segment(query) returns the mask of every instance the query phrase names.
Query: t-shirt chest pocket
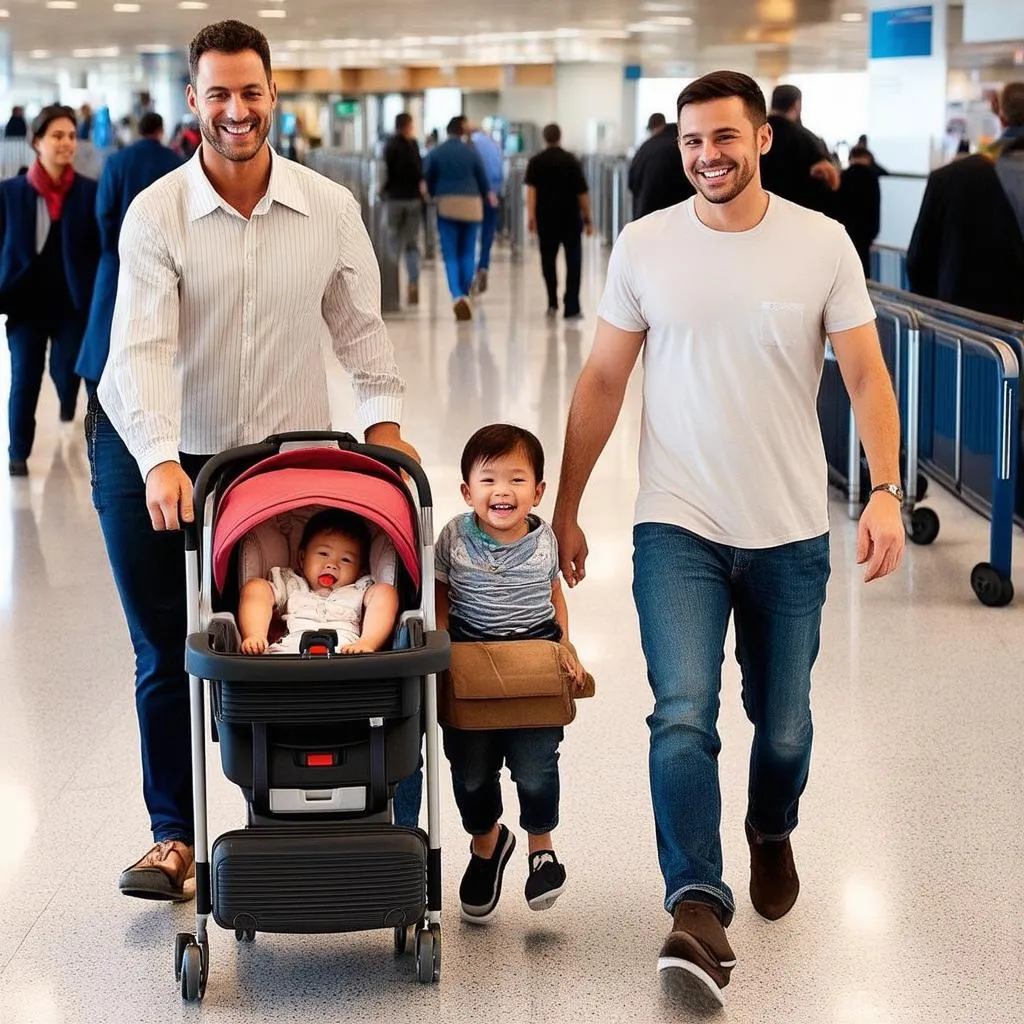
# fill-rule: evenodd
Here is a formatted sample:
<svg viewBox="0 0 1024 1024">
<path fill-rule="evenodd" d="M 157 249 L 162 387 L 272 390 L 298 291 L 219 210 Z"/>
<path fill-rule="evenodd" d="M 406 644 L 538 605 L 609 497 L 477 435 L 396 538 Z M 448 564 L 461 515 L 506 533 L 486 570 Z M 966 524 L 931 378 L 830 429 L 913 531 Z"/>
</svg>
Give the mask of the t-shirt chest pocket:
<svg viewBox="0 0 1024 1024">
<path fill-rule="evenodd" d="M 761 306 L 759 332 L 760 345 L 771 348 L 788 348 L 798 345 L 804 337 L 804 318 L 805 308 L 804 303 L 775 301 L 762 301 Z"/>
</svg>

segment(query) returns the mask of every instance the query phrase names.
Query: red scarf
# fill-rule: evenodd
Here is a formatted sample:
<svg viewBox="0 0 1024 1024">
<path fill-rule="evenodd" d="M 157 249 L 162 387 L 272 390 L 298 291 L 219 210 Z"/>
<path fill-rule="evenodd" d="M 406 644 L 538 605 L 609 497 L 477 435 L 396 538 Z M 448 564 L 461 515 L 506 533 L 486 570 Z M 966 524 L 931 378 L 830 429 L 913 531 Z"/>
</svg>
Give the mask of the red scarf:
<svg viewBox="0 0 1024 1024">
<path fill-rule="evenodd" d="M 64 201 L 74 181 L 75 173 L 71 166 L 67 166 L 56 183 L 38 160 L 32 164 L 27 173 L 27 180 L 31 187 L 45 200 L 51 221 L 58 221 L 61 217 Z"/>
</svg>

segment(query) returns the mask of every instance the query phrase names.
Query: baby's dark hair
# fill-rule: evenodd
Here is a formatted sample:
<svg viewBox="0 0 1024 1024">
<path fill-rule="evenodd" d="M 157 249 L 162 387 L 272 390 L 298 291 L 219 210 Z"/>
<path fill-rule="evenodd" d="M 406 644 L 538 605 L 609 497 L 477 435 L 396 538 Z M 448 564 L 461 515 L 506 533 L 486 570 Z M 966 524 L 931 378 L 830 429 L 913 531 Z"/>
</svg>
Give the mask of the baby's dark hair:
<svg viewBox="0 0 1024 1024">
<path fill-rule="evenodd" d="M 316 513 L 307 522 L 300 539 L 299 550 L 304 550 L 317 533 L 328 532 L 340 534 L 359 542 L 365 560 L 368 556 L 371 537 L 369 528 L 365 520 L 354 513 L 334 508 L 328 508 Z"/>
<path fill-rule="evenodd" d="M 461 470 L 463 481 L 467 483 L 472 469 L 479 463 L 486 463 L 522 450 L 530 464 L 538 483 L 543 482 L 545 457 L 542 445 L 536 436 L 526 429 L 508 424 L 491 424 L 480 429 L 473 434 L 465 446 L 461 460 Z"/>
</svg>

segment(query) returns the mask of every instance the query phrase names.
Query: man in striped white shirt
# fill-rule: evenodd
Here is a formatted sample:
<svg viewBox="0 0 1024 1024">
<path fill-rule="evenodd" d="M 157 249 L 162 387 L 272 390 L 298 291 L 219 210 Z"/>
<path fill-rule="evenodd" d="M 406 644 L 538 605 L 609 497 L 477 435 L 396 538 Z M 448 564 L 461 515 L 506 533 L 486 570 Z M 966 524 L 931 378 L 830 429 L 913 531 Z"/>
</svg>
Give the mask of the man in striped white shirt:
<svg viewBox="0 0 1024 1024">
<path fill-rule="evenodd" d="M 330 429 L 330 414 L 322 345 L 327 341 L 352 378 L 365 440 L 416 453 L 401 437 L 399 425 L 404 387 L 380 313 L 380 273 L 355 200 L 345 188 L 277 156 L 266 142 L 276 99 L 267 40 L 257 30 L 234 20 L 204 28 L 191 43 L 188 102 L 202 129 L 202 146 L 189 162 L 140 194 L 125 217 L 120 240 L 121 267 L 109 356 L 86 420 L 96 507 L 136 653 L 136 702 L 141 731 L 144 792 L 156 845 L 120 876 L 121 892 L 149 899 L 189 899 L 194 870 L 188 684 L 182 669 L 186 614 L 180 523 L 192 520 L 192 482 L 205 460 L 218 451 L 291 429 Z"/>
</svg>

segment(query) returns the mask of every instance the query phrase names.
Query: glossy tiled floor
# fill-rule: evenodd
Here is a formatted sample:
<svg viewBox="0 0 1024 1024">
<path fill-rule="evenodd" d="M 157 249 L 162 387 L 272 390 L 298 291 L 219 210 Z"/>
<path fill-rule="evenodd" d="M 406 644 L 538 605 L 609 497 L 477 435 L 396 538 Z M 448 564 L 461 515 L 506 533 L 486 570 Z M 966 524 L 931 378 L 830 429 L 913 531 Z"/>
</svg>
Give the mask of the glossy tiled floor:
<svg viewBox="0 0 1024 1024">
<path fill-rule="evenodd" d="M 190 924 L 190 907 L 151 906 L 120 897 L 116 874 L 149 843 L 140 792 L 130 650 L 92 508 L 80 427 L 60 438 L 49 384 L 29 481 L 0 481 L 0 1021 L 6 1024 L 288 1021 L 683 1021 L 696 1018 L 658 991 L 653 964 L 666 927 L 647 790 L 645 717 L 650 703 L 628 584 L 638 407 L 636 386 L 588 493 L 583 520 L 593 549 L 586 584 L 570 595 L 574 640 L 599 681 L 599 698 L 583 705 L 563 747 L 563 806 L 558 848 L 569 869 L 571 887 L 550 913 L 534 914 L 522 898 L 526 858 L 516 851 L 498 916 L 490 929 L 471 929 L 451 912 L 467 848 L 444 785 L 445 896 L 444 967 L 440 986 L 420 987 L 410 958 L 393 958 L 390 933 L 319 937 L 260 936 L 255 945 L 238 947 L 230 933 L 212 930 L 212 978 L 202 1008 L 181 1005 L 171 975 L 173 935 Z M 1021 667 L 1022 605 L 985 611 L 968 590 L 967 572 L 987 552 L 986 524 L 938 494 L 942 533 L 934 548 L 913 550 L 900 577 L 865 589 L 853 564 L 854 530 L 839 504 L 834 506 L 833 573 L 815 689 L 816 745 L 811 781 L 794 841 L 804 889 L 793 913 L 774 925 L 759 919 L 746 900 L 746 849 L 742 831 L 748 727 L 738 701 L 738 670 L 726 664 L 722 720 L 725 871 L 740 901 L 730 937 L 739 959 L 720 1019 L 739 1022 L 846 1024 L 1020 1022 L 1024 977 L 1024 671 Z M 555 481 L 567 400 L 590 339 L 602 268 L 599 250 L 590 249 L 583 329 L 547 325 L 536 257 L 515 268 L 500 253 L 477 321 L 456 329 L 437 268 L 426 271 L 423 309 L 390 323 L 408 380 L 407 435 L 419 446 L 435 490 L 439 523 L 459 510 L 457 462 L 464 438 L 480 423 L 508 418 L 540 432 Z M 215 771 L 210 778 L 214 833 L 240 824 L 242 801 Z M 337 419 L 348 426 L 349 397 L 339 374 Z"/>
</svg>

